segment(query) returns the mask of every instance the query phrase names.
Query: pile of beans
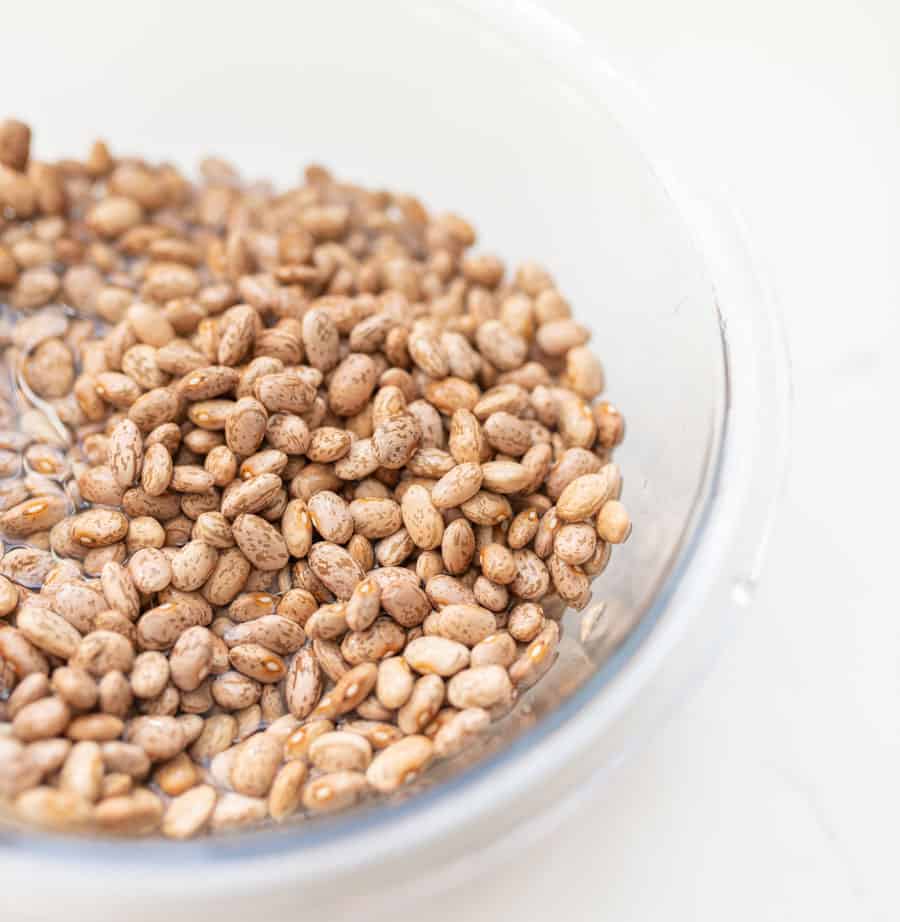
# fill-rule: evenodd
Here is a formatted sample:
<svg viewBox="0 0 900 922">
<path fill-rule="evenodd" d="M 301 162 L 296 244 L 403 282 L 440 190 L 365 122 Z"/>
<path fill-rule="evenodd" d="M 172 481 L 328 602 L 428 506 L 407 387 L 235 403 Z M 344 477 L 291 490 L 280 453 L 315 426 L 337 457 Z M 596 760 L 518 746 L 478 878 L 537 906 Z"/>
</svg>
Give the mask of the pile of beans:
<svg viewBox="0 0 900 922">
<path fill-rule="evenodd" d="M 502 717 L 554 662 L 565 608 L 584 609 L 612 550 L 631 530 L 611 452 L 624 436 L 623 418 L 606 400 L 602 367 L 547 270 L 528 262 L 509 275 L 498 257 L 469 251 L 477 238 L 471 224 L 455 214 L 431 215 L 416 198 L 339 182 L 320 166 L 308 167 L 303 184 L 283 192 L 243 179 L 223 160 L 206 159 L 194 184 L 171 165 L 114 156 L 98 141 L 84 160 L 34 161 L 26 124 L 0 122 L 0 516 L 0 809 L 21 820 L 68 830 L 184 838 L 212 830 L 339 809 L 410 783 L 434 760 L 453 757 Z"/>
</svg>

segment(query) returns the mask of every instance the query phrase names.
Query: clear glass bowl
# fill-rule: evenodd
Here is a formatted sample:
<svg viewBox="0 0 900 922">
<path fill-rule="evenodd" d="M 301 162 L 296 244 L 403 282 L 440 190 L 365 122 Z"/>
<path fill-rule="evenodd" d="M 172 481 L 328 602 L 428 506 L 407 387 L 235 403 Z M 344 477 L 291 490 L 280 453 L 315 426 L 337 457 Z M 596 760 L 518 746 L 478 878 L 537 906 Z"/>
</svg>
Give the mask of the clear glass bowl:
<svg viewBox="0 0 900 922">
<path fill-rule="evenodd" d="M 663 717 L 709 661 L 727 623 L 751 600 L 785 459 L 788 399 L 787 364 L 776 313 L 758 279 L 736 221 L 709 182 L 691 138 L 662 136 L 649 109 L 572 31 L 532 4 L 346 2 L 338 4 L 258 4 L 229 11 L 207 3 L 181 5 L 176 21 L 156 8 L 61 8 L 54 35 L 47 35 L 37 9 L 20 12 L 16 45 L 1 66 L 33 74 L 17 84 L 18 115 L 31 119 L 43 157 L 81 150 L 100 131 L 115 148 L 193 163 L 206 152 L 222 153 L 252 173 L 287 181 L 310 159 L 329 164 L 339 175 L 420 194 L 432 207 L 454 209 L 474 219 L 484 246 L 513 261 L 533 256 L 551 268 L 582 322 L 590 325 L 607 372 L 608 394 L 627 416 L 627 439 L 617 454 L 635 530 L 595 586 L 607 612 L 586 646 L 569 613 L 559 662 L 467 765 L 440 765 L 420 791 L 340 817 L 188 843 L 73 840 L 25 831 L 0 831 L 0 917 L 141 918 L 217 911 L 224 920 L 264 907 L 270 916 L 302 905 L 303 915 L 395 900 L 466 877 L 548 827 L 586 796 Z M 27 55 L 39 38 L 50 66 L 30 72 Z M 69 93 L 52 93 L 62 74 Z"/>
</svg>

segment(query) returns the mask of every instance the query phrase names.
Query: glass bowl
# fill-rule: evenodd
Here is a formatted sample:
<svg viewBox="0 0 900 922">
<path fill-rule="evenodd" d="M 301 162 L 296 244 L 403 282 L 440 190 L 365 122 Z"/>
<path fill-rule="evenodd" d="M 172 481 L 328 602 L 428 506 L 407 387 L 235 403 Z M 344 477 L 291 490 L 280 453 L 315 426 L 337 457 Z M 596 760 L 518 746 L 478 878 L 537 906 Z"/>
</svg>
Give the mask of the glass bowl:
<svg viewBox="0 0 900 922">
<path fill-rule="evenodd" d="M 483 245 L 513 262 L 533 256 L 551 269 L 605 363 L 609 396 L 625 413 L 628 436 L 616 455 L 625 479 L 624 499 L 634 522 L 633 535 L 594 586 L 607 607 L 585 644 L 579 640 L 579 615 L 567 613 L 559 661 L 474 755 L 438 767 L 417 789 L 346 815 L 191 842 L 77 840 L 24 830 L 0 830 L 0 914 L 5 918 L 149 918 L 165 911 L 172 920 L 205 911 L 229 920 L 264 907 L 269 918 L 378 907 L 469 877 L 565 816 L 667 714 L 708 663 L 727 626 L 751 601 L 778 494 L 787 441 L 787 364 L 777 314 L 758 278 L 737 221 L 712 187 L 693 139 L 663 136 L 644 102 L 574 32 L 534 4 L 394 2 L 380 5 L 356 0 L 339 4 L 182 5 L 177 8 L 77 4 L 54 10 L 56 27 L 48 33 L 38 8 L 17 10 L 16 39 L 0 70 L 32 75 L 17 83 L 16 114 L 31 121 L 41 157 L 83 151 L 99 132 L 117 151 L 171 158 L 189 167 L 207 152 L 226 155 L 249 173 L 289 182 L 309 160 L 327 163 L 339 176 L 420 194 L 430 207 L 460 211 L 476 222 Z M 35 72 L 28 57 L 39 43 L 46 64 Z"/>
</svg>

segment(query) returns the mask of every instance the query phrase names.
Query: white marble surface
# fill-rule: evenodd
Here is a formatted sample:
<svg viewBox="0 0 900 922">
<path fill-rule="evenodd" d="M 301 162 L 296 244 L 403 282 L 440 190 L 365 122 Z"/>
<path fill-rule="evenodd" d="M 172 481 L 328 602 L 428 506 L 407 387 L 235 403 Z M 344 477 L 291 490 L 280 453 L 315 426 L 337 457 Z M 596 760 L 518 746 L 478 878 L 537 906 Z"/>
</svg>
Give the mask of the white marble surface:
<svg viewBox="0 0 900 922">
<path fill-rule="evenodd" d="M 791 343 L 795 393 L 793 469 L 758 600 L 705 683 L 649 747 L 631 762 L 601 798 L 502 873 L 446 900 L 431 920 L 615 920 L 619 922 L 808 920 L 896 920 L 900 915 L 895 833 L 900 819 L 900 621 L 895 590 L 898 496 L 895 468 L 898 322 L 900 309 L 898 69 L 900 65 L 900 9 L 890 0 L 758 0 L 753 4 L 716 0 L 632 0 L 628 4 L 563 0 L 552 6 L 579 27 L 644 88 L 673 129 L 698 134 L 719 164 L 781 302 Z"/>
<path fill-rule="evenodd" d="M 782 304 L 792 348 L 796 394 L 793 469 L 758 599 L 707 679 L 667 726 L 576 819 L 498 873 L 437 899 L 422 915 L 431 922 L 516 920 L 728 922 L 890 920 L 900 918 L 895 832 L 900 822 L 900 619 L 892 578 L 897 568 L 895 455 L 898 382 L 895 367 L 900 309 L 900 123 L 900 12 L 894 0 L 546 0 L 643 88 L 673 130 L 696 134 L 718 164 Z M 28 98 L 28 83 L 17 89 L 8 82 L 0 96 Z M 68 38 L 47 33 L 49 45 Z M 18 20 L 5 16 L 4 32 Z"/>
</svg>

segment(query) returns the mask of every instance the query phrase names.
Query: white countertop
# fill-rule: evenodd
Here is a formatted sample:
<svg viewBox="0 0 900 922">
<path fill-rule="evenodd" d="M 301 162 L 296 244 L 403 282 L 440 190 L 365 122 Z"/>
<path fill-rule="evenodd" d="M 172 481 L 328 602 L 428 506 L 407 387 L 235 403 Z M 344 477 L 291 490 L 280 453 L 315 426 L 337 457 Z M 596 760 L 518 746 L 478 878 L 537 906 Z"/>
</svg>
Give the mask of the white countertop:
<svg viewBox="0 0 900 922">
<path fill-rule="evenodd" d="M 900 614 L 890 580 L 898 567 L 895 522 L 899 508 L 894 444 L 900 383 L 896 371 L 900 304 L 900 4 L 890 0 L 545 0 L 596 44 L 599 52 L 642 87 L 672 130 L 697 135 L 715 160 L 783 307 L 793 358 L 795 395 L 793 469 L 758 597 L 708 677 L 659 735 L 625 765 L 599 798 L 500 872 L 401 912 L 433 921 L 674 922 L 863 922 L 900 919 L 895 831 L 900 825 Z M 24 85 L 6 85 L 1 111 L 29 94 Z M 4 10 L 4 35 L 27 15 L 24 8 Z M 75 41 L 48 31 L 48 43 Z M 170 5 L 171 28 L 178 28 L 178 11 Z"/>
<path fill-rule="evenodd" d="M 443 899 L 429 921 L 502 919 L 730 922 L 900 919 L 895 833 L 900 816 L 900 612 L 889 578 L 897 570 L 895 520 L 900 508 L 895 467 L 898 322 L 900 311 L 900 126 L 899 122 L 900 10 L 891 0 L 758 0 L 752 4 L 714 0 L 632 0 L 628 4 L 563 0 L 552 7 L 591 36 L 621 70 L 635 78 L 674 130 L 697 132 L 716 157 L 783 308 L 791 346 L 795 393 L 793 469 L 758 599 L 705 682 L 658 737 L 623 769 L 600 799 L 504 871 Z"/>
</svg>

